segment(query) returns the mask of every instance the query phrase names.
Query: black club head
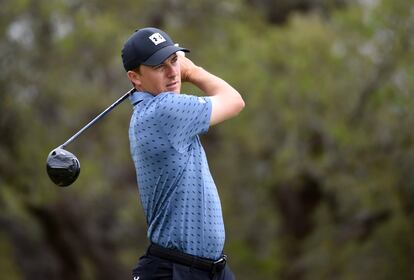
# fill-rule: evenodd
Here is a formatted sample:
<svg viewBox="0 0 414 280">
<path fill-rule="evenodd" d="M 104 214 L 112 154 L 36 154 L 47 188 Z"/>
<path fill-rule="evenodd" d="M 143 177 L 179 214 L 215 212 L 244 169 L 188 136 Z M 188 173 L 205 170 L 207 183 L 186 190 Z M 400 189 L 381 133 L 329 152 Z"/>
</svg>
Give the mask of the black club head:
<svg viewBox="0 0 414 280">
<path fill-rule="evenodd" d="M 80 171 L 80 163 L 75 155 L 61 148 L 57 148 L 52 151 L 48 155 L 46 167 L 47 167 L 47 172 L 51 180 L 57 185 L 61 187 L 65 187 L 70 185 L 78 178 Z"/>
</svg>

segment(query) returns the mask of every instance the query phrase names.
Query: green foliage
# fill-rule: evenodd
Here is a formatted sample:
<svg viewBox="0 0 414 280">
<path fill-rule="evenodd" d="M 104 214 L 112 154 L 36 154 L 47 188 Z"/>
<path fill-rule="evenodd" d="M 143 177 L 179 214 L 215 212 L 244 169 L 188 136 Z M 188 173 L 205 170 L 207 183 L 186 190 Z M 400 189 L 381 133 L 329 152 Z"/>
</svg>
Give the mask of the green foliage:
<svg viewBox="0 0 414 280">
<path fill-rule="evenodd" d="M 64 189 L 54 187 L 45 174 L 45 161 L 48 153 L 130 88 L 121 64 L 120 51 L 123 42 L 137 27 L 153 25 L 166 29 L 176 41 L 192 50 L 189 56 L 198 64 L 228 81 L 240 91 L 246 102 L 246 108 L 238 117 L 211 129 L 203 138 L 211 169 L 220 193 L 226 224 L 226 250 L 231 258 L 230 265 L 240 279 L 410 279 L 414 273 L 411 263 L 414 250 L 413 228 L 414 190 L 414 138 L 411 132 L 414 122 L 413 80 L 414 68 L 414 7 L 411 1 L 315 1 L 314 7 L 309 1 L 279 2 L 285 14 L 277 14 L 271 1 L 43 1 L 20 0 L 3 3 L 0 13 L 0 133 L 0 247 L 0 272 L 12 279 L 63 279 L 121 279 L 129 277 L 129 271 L 147 245 L 145 219 L 138 199 L 134 167 L 129 154 L 128 132 L 130 104 L 123 104 L 69 147 L 82 162 L 80 177 L 72 187 Z M 200 94 L 193 86 L 185 85 L 185 92 Z"/>
</svg>

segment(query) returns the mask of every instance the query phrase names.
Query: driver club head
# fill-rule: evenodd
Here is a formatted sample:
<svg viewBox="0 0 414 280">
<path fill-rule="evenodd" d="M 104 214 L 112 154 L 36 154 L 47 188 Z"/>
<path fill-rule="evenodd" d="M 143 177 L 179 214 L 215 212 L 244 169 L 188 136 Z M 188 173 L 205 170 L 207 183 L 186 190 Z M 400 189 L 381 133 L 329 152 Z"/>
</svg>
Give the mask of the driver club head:
<svg viewBox="0 0 414 280">
<path fill-rule="evenodd" d="M 48 175 L 53 182 L 57 185 L 61 187 L 65 187 L 70 185 L 78 178 L 80 171 L 80 163 L 75 155 L 59 147 L 51 151 L 48 156 L 46 166 Z"/>
<path fill-rule="evenodd" d="M 63 187 L 69 186 L 71 184 L 78 178 L 80 171 L 80 163 L 75 155 L 65 150 L 64 147 L 65 147 L 76 139 L 76 138 L 102 118 L 130 96 L 130 95 L 136 91 L 135 88 L 132 88 L 102 112 L 70 138 L 65 142 L 61 145 L 50 152 L 48 156 L 46 164 L 47 172 L 51 180 L 57 185 Z"/>
</svg>

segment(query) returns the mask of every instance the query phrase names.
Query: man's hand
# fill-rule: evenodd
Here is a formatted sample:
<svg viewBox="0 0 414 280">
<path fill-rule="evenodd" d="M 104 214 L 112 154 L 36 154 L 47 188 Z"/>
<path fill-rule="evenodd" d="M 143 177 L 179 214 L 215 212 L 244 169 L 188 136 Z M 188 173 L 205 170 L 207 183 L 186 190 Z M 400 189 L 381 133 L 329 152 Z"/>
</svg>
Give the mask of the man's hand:
<svg viewBox="0 0 414 280">
<path fill-rule="evenodd" d="M 192 75 L 195 70 L 195 69 L 199 68 L 199 67 L 195 65 L 192 61 L 183 55 L 178 54 L 178 59 L 180 64 L 181 80 L 183 82 L 191 82 L 192 80 Z"/>
</svg>

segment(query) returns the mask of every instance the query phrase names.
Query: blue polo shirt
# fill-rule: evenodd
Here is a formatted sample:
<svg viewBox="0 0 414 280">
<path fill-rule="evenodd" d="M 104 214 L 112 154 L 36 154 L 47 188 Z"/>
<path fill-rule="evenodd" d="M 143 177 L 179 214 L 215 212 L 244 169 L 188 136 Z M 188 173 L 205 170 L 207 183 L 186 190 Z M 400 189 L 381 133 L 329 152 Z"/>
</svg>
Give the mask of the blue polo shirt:
<svg viewBox="0 0 414 280">
<path fill-rule="evenodd" d="M 148 228 L 148 237 L 153 243 L 197 256 L 212 259 L 218 259 L 222 253 L 225 239 L 225 233 L 219 196 L 208 166 L 206 156 L 198 135 L 208 131 L 212 105 L 209 98 L 173 93 L 162 93 L 156 96 L 142 92 L 135 92 L 130 99 L 134 107 L 129 130 L 130 145 L 132 157 L 135 165 L 139 192 L 142 205 L 146 216 Z"/>
</svg>

